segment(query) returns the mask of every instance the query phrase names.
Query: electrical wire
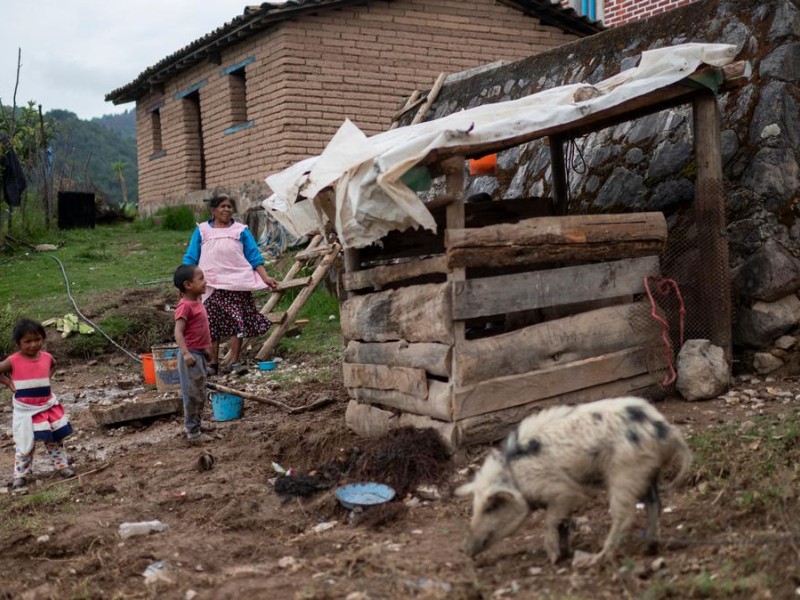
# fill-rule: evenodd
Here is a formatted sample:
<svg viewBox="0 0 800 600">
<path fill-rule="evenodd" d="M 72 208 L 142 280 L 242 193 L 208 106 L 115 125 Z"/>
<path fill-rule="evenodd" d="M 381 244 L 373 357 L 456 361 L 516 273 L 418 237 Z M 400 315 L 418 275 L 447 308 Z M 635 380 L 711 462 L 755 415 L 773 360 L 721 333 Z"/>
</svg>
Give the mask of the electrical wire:
<svg viewBox="0 0 800 600">
<path fill-rule="evenodd" d="M 66 287 L 67 295 L 71 302 L 77 315 L 101 334 L 113 345 L 124 353 L 129 357 L 138 363 L 142 363 L 141 358 L 127 350 L 115 341 L 96 324 L 82 313 L 75 299 L 72 294 L 68 276 L 64 266 L 60 259 L 53 254 L 37 253 L 33 257 L 47 257 L 56 261 L 61 271 Z M 28 252 L 24 255 L 10 258 L 0 262 L 0 264 L 16 259 L 31 256 Z"/>
</svg>

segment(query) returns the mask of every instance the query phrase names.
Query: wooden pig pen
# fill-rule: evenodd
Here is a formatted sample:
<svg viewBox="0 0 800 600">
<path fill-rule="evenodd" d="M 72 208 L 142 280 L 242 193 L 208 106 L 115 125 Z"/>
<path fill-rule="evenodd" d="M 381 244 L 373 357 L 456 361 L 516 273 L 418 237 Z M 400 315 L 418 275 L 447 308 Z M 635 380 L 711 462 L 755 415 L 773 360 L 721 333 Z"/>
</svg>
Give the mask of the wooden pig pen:
<svg viewBox="0 0 800 600">
<path fill-rule="evenodd" d="M 667 241 L 667 224 L 661 212 L 593 215 L 558 215 L 553 208 L 567 206 L 563 146 L 568 139 L 681 103 L 691 103 L 694 114 L 694 141 L 697 170 L 695 212 L 707 216 L 708 237 L 699 231 L 698 239 L 717 238 L 724 227 L 717 99 L 695 76 L 691 85 L 674 85 L 572 123 L 508 142 L 451 149 L 445 154 L 429 155 L 424 163 L 446 180 L 444 195 L 427 204 L 438 224 L 438 234 L 413 230 L 389 233 L 378 245 L 345 252 L 345 272 L 341 280 L 348 296 L 341 309 L 341 325 L 346 344 L 343 372 L 350 398 L 345 421 L 358 434 L 372 436 L 403 425 L 436 429 L 451 449 L 498 440 L 526 415 L 547 404 L 581 402 L 644 391 L 657 385 L 663 374 L 651 362 L 664 347 L 644 293 L 644 278 L 661 276 L 660 257 Z M 549 138 L 553 178 L 553 199 L 520 199 L 471 204 L 464 202 L 465 160 L 545 136 Z M 712 341 L 730 353 L 730 290 L 717 282 L 700 292 L 720 308 L 703 317 L 711 323 Z M 727 266 L 727 247 L 723 241 L 699 249 Z M 707 77 L 740 76 L 746 68 L 738 62 L 723 69 L 707 69 Z"/>
</svg>

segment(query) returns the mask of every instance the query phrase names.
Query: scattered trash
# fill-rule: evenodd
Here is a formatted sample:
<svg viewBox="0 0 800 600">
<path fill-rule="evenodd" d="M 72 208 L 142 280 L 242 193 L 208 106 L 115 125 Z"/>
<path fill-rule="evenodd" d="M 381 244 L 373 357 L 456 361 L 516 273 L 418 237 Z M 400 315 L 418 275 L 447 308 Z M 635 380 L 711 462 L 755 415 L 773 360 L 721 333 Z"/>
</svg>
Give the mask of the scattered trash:
<svg viewBox="0 0 800 600">
<path fill-rule="evenodd" d="M 123 540 L 133 536 L 147 535 L 152 532 L 164 532 L 170 529 L 169 525 L 157 520 L 152 521 L 138 522 L 126 522 L 119 525 L 119 535 Z"/>
<path fill-rule="evenodd" d="M 336 490 L 335 494 L 340 503 L 346 508 L 351 510 L 356 506 L 370 506 L 387 502 L 393 499 L 396 491 L 387 485 L 375 482 L 365 482 L 361 483 L 351 484 L 341 487 Z"/>
<path fill-rule="evenodd" d="M 274 471 L 278 473 L 283 475 L 287 474 L 287 470 L 278 463 L 273 461 L 272 463 L 272 467 Z"/>
<path fill-rule="evenodd" d="M 166 561 L 162 560 L 151 564 L 144 570 L 142 574 L 145 579 L 145 585 L 152 585 L 159 582 L 172 583 L 172 579 L 168 576 L 168 566 Z"/>
<path fill-rule="evenodd" d="M 528 573 L 532 576 L 536 576 L 540 575 L 543 571 L 544 570 L 540 567 L 533 567 L 529 568 Z"/>
<path fill-rule="evenodd" d="M 313 527 L 313 531 L 317 533 L 321 533 L 325 531 L 329 530 L 335 527 L 338 521 L 330 521 L 321 523 Z"/>
<path fill-rule="evenodd" d="M 184 596 L 184 600 L 193 600 L 198 596 L 198 592 L 194 590 L 190 589 L 185 592 Z"/>
<path fill-rule="evenodd" d="M 278 567 L 289 570 L 292 574 L 299 570 L 303 566 L 302 562 L 292 556 L 286 556 L 279 559 L 278 563 Z"/>
<path fill-rule="evenodd" d="M 650 567 L 653 572 L 659 571 L 664 568 L 666 564 L 666 560 L 662 557 L 658 557 L 652 561 Z"/>
<path fill-rule="evenodd" d="M 436 486 L 430 486 L 422 485 L 417 487 L 416 493 L 421 499 L 426 500 L 437 500 L 441 499 L 441 494 Z"/>
<path fill-rule="evenodd" d="M 403 580 L 403 585 L 411 591 L 420 590 L 433 593 L 438 592 L 448 593 L 452 591 L 452 584 L 442 581 L 424 578 L 420 578 L 415 580 Z"/>
<path fill-rule="evenodd" d="M 62 338 L 66 338 L 70 336 L 74 333 L 78 333 L 84 335 L 90 335 L 95 333 L 95 329 L 86 323 L 80 321 L 78 315 L 73 313 L 69 313 L 61 317 L 48 319 L 41 324 L 46 327 L 54 325 L 58 331 L 62 332 Z"/>
<path fill-rule="evenodd" d="M 37 543 L 45 543 L 49 541 L 50 540 L 50 536 L 48 535 L 41 535 L 36 539 Z"/>
</svg>

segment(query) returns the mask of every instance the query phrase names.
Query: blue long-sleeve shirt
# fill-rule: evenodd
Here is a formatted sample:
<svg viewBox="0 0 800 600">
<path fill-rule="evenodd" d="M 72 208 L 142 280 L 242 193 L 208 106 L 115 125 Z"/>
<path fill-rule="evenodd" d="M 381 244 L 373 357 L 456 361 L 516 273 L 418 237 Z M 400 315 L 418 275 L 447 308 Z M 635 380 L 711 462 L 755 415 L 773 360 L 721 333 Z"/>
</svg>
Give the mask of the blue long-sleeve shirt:
<svg viewBox="0 0 800 600">
<path fill-rule="evenodd" d="M 254 269 L 258 266 L 265 264 L 253 235 L 249 229 L 244 229 L 240 235 L 239 241 L 243 244 L 243 253 L 246 259 Z M 203 241 L 198 227 L 194 231 L 181 263 L 188 265 L 198 265 L 201 253 L 201 242 Z M 210 226 L 213 220 L 208 220 Z"/>
</svg>

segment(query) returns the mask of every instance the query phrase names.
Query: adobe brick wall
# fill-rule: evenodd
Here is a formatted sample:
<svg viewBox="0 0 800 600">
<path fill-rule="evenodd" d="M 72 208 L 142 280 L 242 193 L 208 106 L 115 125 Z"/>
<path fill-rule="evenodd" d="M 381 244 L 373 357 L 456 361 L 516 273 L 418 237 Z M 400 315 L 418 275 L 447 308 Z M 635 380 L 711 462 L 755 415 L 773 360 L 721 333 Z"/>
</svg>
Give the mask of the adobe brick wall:
<svg viewBox="0 0 800 600">
<path fill-rule="evenodd" d="M 189 197 L 200 201 L 200 156 L 196 123 L 196 105 L 185 99 L 176 99 L 176 94 L 205 81 L 198 91 L 202 124 L 206 191 L 224 190 L 246 196 L 242 190 L 251 189 L 253 197 L 244 197 L 239 210 L 261 199 L 266 191 L 260 184 L 266 176 L 308 156 L 319 154 L 346 117 L 352 120 L 368 135 L 385 130 L 407 96 L 415 89 L 428 90 L 439 72 L 456 72 L 498 60 L 517 60 L 578 39 L 492 0 L 392 0 L 304 15 L 292 21 L 288 21 L 223 52 L 220 65 L 201 64 L 165 83 L 163 91 L 151 93 L 137 102 L 140 212 L 148 214 L 160 206 L 185 203 Z M 253 125 L 226 135 L 225 130 L 237 121 L 231 111 L 232 79 L 221 71 L 252 56 L 256 60 L 245 67 L 247 82 L 247 117 Z M 154 155 L 150 108 L 161 102 L 162 153 Z"/>
</svg>

